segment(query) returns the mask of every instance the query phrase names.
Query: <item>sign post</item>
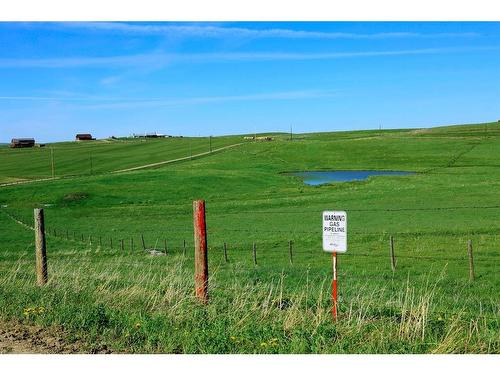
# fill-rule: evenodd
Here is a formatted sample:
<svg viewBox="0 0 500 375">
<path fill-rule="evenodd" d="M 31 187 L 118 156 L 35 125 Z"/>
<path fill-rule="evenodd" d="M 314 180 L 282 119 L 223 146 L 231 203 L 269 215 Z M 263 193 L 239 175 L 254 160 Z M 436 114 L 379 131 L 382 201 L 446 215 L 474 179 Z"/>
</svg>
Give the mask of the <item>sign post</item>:
<svg viewBox="0 0 500 375">
<path fill-rule="evenodd" d="M 333 270 L 332 291 L 332 299 L 333 303 L 332 310 L 332 314 L 334 321 L 337 321 L 337 253 L 333 251 L 332 256 Z"/>
<path fill-rule="evenodd" d="M 323 251 L 332 253 L 332 267 L 333 271 L 332 290 L 332 299 L 333 301 L 332 314 L 334 321 L 337 321 L 337 307 L 338 303 L 337 298 L 337 253 L 345 253 L 347 250 L 347 215 L 345 211 L 323 211 Z"/>
</svg>

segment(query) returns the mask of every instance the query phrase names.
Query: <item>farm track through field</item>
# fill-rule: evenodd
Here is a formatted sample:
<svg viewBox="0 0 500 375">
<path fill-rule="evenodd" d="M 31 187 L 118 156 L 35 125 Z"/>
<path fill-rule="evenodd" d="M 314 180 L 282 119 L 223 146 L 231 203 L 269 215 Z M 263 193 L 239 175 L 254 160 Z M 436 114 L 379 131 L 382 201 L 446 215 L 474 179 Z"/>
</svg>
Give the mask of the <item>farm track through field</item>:
<svg viewBox="0 0 500 375">
<path fill-rule="evenodd" d="M 111 173 L 120 173 L 132 171 L 149 168 L 158 166 L 163 165 L 175 163 L 181 161 L 192 160 L 196 158 L 216 153 L 217 152 L 234 147 L 244 144 L 245 143 L 239 143 L 231 145 L 225 146 L 218 149 L 190 156 L 164 161 L 148 164 L 140 166 L 123 169 L 110 172 Z"/>
<path fill-rule="evenodd" d="M 100 175 L 115 174 L 150 168 L 184 161 L 197 159 L 201 157 L 211 155 L 224 150 L 244 144 L 245 143 L 237 143 L 209 151 L 180 158 L 173 159 L 144 165 L 128 168 L 112 171 L 100 174 Z M 36 179 L 19 181 L 0 184 L 0 188 L 3 187 L 39 182 L 56 180 L 65 179 L 69 179 L 78 178 L 86 175 L 69 175 L 67 176 L 52 177 L 46 178 Z"/>
<path fill-rule="evenodd" d="M 474 142 L 469 148 L 458 153 L 452 156 L 445 165 L 441 166 L 438 166 L 430 168 L 422 172 L 423 173 L 428 173 L 433 172 L 437 170 L 450 168 L 454 167 L 459 160 L 461 158 L 466 155 L 470 153 L 478 146 L 484 143 L 480 141 L 477 142 Z"/>
</svg>

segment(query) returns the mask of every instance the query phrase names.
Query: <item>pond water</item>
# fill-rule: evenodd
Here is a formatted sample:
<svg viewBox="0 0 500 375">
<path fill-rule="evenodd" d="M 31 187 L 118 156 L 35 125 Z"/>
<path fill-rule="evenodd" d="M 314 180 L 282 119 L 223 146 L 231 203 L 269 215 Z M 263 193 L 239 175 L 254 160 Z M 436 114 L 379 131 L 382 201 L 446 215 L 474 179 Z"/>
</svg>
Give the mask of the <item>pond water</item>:
<svg viewBox="0 0 500 375">
<path fill-rule="evenodd" d="M 285 174 L 302 178 L 305 184 L 310 185 L 319 185 L 334 182 L 342 182 L 360 180 L 364 180 L 371 176 L 390 175 L 407 175 L 414 174 L 414 172 L 396 171 L 366 170 L 340 170 L 336 171 L 315 171 L 293 172 Z"/>
</svg>

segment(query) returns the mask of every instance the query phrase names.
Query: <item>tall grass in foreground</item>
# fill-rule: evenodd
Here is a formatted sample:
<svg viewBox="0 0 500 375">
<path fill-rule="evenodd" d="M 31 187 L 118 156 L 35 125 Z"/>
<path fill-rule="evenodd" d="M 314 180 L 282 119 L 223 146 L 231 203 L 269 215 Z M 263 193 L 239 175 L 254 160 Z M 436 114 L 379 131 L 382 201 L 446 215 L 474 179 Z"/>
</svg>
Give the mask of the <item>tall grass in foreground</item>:
<svg viewBox="0 0 500 375">
<path fill-rule="evenodd" d="M 288 284 L 289 274 L 284 271 L 267 280 L 260 280 L 236 263 L 223 270 L 212 266 L 210 281 L 210 304 L 202 307 L 193 296 L 193 273 L 183 256 L 149 257 L 130 255 L 89 257 L 84 252 L 68 252 L 49 263 L 49 282 L 45 288 L 36 288 L 32 260 L 21 256 L 0 274 L 0 317 L 29 324 L 63 327 L 67 340 L 82 342 L 82 350 L 92 352 L 105 346 L 119 352 L 178 353 L 496 353 L 500 352 L 498 308 L 494 311 L 460 311 L 460 306 L 448 312 L 440 310 L 439 294 L 446 270 L 442 270 L 442 278 L 422 280 L 417 287 L 411 278 L 397 285 L 383 285 L 362 281 L 344 285 L 341 293 L 339 321 L 334 324 L 331 316 L 330 279 L 326 277 L 310 277 L 309 272 L 303 272 L 300 286 Z"/>
</svg>

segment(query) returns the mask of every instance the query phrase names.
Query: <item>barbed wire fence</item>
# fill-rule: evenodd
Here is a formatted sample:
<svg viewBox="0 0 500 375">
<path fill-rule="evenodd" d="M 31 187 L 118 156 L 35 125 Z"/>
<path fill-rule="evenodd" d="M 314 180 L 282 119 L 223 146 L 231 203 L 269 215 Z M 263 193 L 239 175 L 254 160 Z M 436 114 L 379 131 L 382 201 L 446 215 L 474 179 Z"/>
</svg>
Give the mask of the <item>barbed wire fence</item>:
<svg viewBox="0 0 500 375">
<path fill-rule="evenodd" d="M 281 259 L 292 264 L 305 263 L 303 258 L 319 253 L 316 249 L 321 246 L 321 235 L 320 231 L 304 230 L 291 230 L 244 228 L 213 228 L 208 225 L 209 249 L 225 263 L 231 262 L 236 255 L 237 260 L 251 260 L 255 266 L 264 261 Z M 168 226 L 164 233 L 158 234 L 155 230 L 149 229 L 118 234 L 101 229 L 99 234 L 94 231 L 84 232 L 63 227 L 58 227 L 48 224 L 45 230 L 47 235 L 58 239 L 85 246 L 91 249 L 109 250 L 117 252 L 132 253 L 146 252 L 158 255 L 181 254 L 189 257 L 193 246 L 192 229 L 185 226 Z M 432 231 L 380 232 L 350 231 L 348 235 L 373 240 L 381 246 L 387 246 L 387 259 L 390 259 L 390 238 L 399 239 L 428 237 L 451 236 L 471 239 L 475 236 L 495 236 L 500 235 L 500 227 L 487 230 L 455 231 L 437 230 Z M 400 259 L 457 262 L 467 262 L 470 258 L 466 247 L 461 255 L 454 256 L 435 253 L 431 255 L 401 253 L 396 245 L 396 259 Z M 344 253 L 342 257 L 352 258 L 363 257 L 373 257 L 381 254 L 374 250 L 367 252 L 359 249 L 365 246 L 357 244 L 355 251 Z M 28 229 L 34 229 L 25 219 L 2 208 L 2 211 L 14 221 Z M 500 258 L 500 254 L 488 253 L 475 258 L 474 262 L 497 262 Z M 233 239 L 233 234 L 253 234 L 253 240 L 242 241 L 241 238 Z M 302 213 L 303 211 L 294 211 L 294 213 Z M 290 210 L 282 213 L 290 214 Z"/>
<path fill-rule="evenodd" d="M 281 270 L 287 262 L 292 269 L 299 270 L 304 266 L 308 268 L 311 260 L 321 253 L 321 232 L 305 230 L 299 231 L 229 228 L 217 229 L 228 237 L 224 240 L 209 240 L 209 249 L 210 259 L 220 265 L 233 263 L 248 265 L 253 263 L 253 267 L 260 269 L 262 265 L 276 265 L 279 260 Z M 194 258 L 193 250 L 193 229 L 182 226 L 170 226 L 167 233 L 160 235 L 153 230 L 136 231 L 132 233 L 107 235 L 88 233 L 50 225 L 45 228 L 45 233 L 49 237 L 94 250 L 85 253 L 90 256 L 99 250 L 122 256 L 148 254 L 170 256 L 181 256 L 187 259 Z M 437 254 L 427 255 L 401 253 L 396 249 L 396 260 L 407 260 L 405 269 L 411 268 L 415 261 L 425 261 L 431 264 L 439 260 L 447 263 L 461 264 L 466 278 L 472 255 L 472 243 L 470 237 L 476 235 L 496 237 L 500 232 L 500 228 L 487 231 L 467 231 L 395 232 L 363 232 L 351 231 L 350 235 L 373 237 L 374 242 L 380 242 L 383 247 L 387 246 L 387 251 L 382 258 L 373 255 L 381 255 L 377 249 L 371 252 L 362 252 L 363 244 L 359 244 L 351 251 L 341 255 L 348 259 L 362 259 L 368 257 L 382 263 L 386 261 L 387 272 L 356 272 L 352 268 L 342 270 L 341 275 L 355 283 L 375 282 L 380 284 L 394 280 L 397 270 L 390 271 L 390 238 L 449 236 L 460 236 L 469 238 L 459 245 L 464 248 L 462 255 Z M 250 233 L 265 235 L 279 233 L 280 237 L 267 240 L 253 241 L 231 240 L 231 233 Z M 492 253 L 481 253 L 478 258 L 477 252 L 473 262 L 483 265 L 496 265 L 500 258 L 500 254 Z M 470 312 L 433 308 L 433 312 L 442 316 L 454 314 L 454 318 L 469 321 L 473 318 Z M 17 223 L 29 230 L 35 230 L 25 218 L 2 209 L 1 211 Z M 498 321 L 497 313 L 493 312 L 487 316 L 483 314 L 480 319 Z M 304 238 L 304 235 L 316 236 L 317 238 Z M 225 269 L 218 267 L 217 272 Z M 129 265 L 138 265 L 134 262 Z"/>
</svg>

